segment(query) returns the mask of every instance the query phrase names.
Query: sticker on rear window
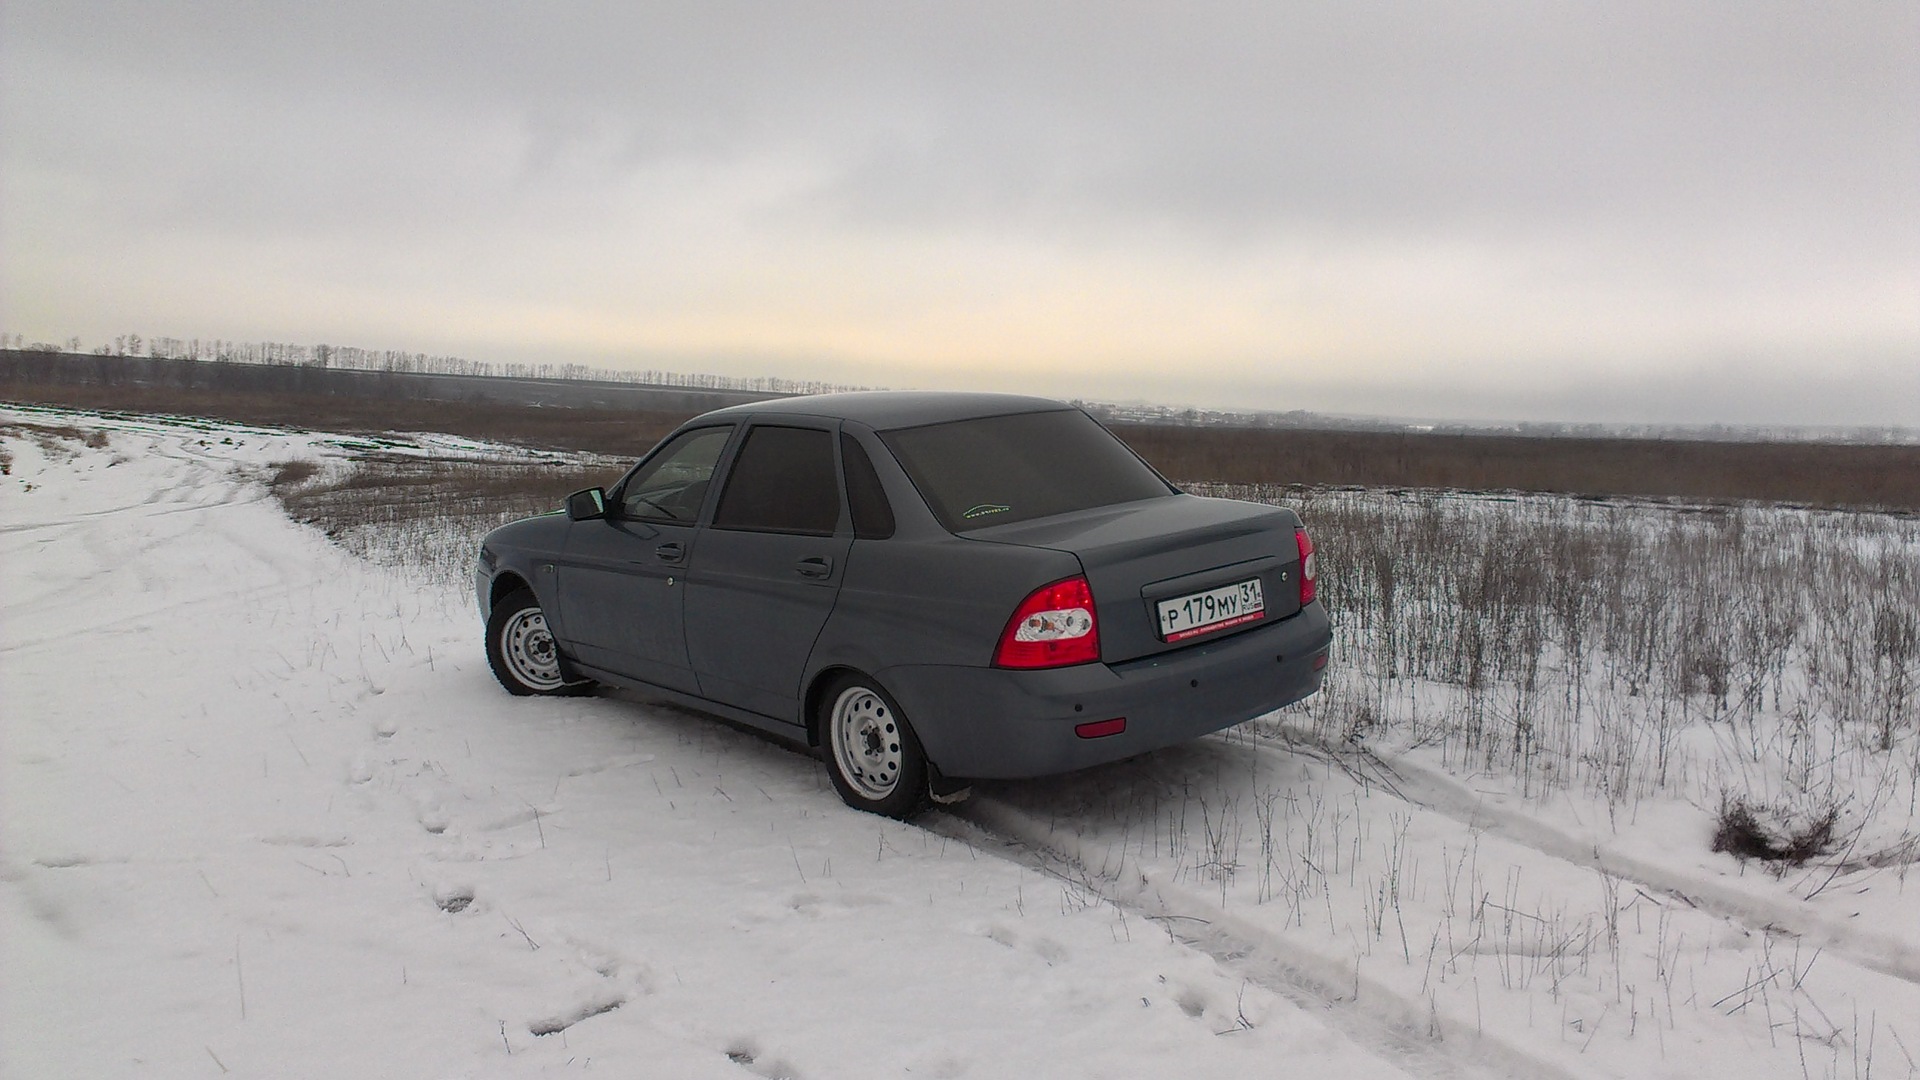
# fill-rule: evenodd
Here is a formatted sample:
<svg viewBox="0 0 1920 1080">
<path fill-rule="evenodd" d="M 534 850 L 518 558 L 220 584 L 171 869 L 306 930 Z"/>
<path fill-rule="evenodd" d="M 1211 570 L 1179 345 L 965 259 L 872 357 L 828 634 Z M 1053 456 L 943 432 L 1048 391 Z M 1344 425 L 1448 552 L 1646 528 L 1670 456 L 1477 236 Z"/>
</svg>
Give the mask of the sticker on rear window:
<svg viewBox="0 0 1920 1080">
<path fill-rule="evenodd" d="M 1012 508 L 1009 506 L 997 504 L 979 504 L 965 511 L 963 515 L 964 519 L 973 519 L 999 513 L 1009 512 Z"/>
</svg>

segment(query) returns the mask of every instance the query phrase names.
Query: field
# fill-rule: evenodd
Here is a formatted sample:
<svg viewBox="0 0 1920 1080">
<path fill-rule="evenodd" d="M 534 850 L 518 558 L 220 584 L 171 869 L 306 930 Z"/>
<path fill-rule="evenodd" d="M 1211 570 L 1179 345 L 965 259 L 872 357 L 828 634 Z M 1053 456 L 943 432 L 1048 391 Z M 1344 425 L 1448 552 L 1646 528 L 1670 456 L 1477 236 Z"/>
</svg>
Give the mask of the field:
<svg viewBox="0 0 1920 1080">
<path fill-rule="evenodd" d="M 1356 486 L 1749 501 L 1808 506 L 1920 511 L 1920 444 L 1610 438 L 1126 423 L 1114 429 L 1166 475 L 1183 480 L 1250 485 Z M 169 413 L 331 432 L 374 435 L 421 426 L 483 440 L 633 459 L 681 421 L 701 411 L 741 402 L 741 392 L 619 387 L 628 397 L 594 402 L 593 383 L 357 371 L 304 366 L 226 363 L 0 350 L 0 401 L 146 413 Z"/>
<path fill-rule="evenodd" d="M 1191 428 L 1141 425 L 1116 429 L 1144 456 L 1169 476 L 1188 480 L 1249 485 L 1299 485 L 1540 492 L 1598 497 L 1646 497 L 1709 501 L 1732 500 L 1813 506 L 1920 510 L 1920 445 L 1606 438 L 1489 434 Z"/>
<path fill-rule="evenodd" d="M 617 475 L 624 459 L 439 436 L 338 436 L 16 409 L 6 414 L 6 640 L 7 734 L 6 892 L 24 926 L 66 926 L 9 947 L 8 966 L 58 988 L 45 1002 L 6 999 L 10 1029 L 97 1031 L 100 1050 L 38 1040 L 8 1060 L 55 1067 L 154 1044 L 166 1075 L 230 1068 L 282 1073 L 295 1045 L 323 1073 L 504 1075 L 670 1061 L 677 1075 L 1267 1075 L 1277 1059 L 1324 1076 L 1920 1076 L 1920 881 L 1920 710 L 1920 522 L 1904 515 L 1763 505 L 1189 481 L 1192 491 L 1294 505 L 1314 532 L 1338 638 L 1324 693 L 1217 737 L 1054 781 L 977 785 L 971 802 L 905 826 L 842 812 L 812 761 L 721 725 L 619 696 L 513 703 L 488 685 L 467 590 L 472 543 L 490 526 Z M 146 850 L 134 840 L 189 814 L 153 761 L 234 807 Z M 192 942 L 108 920 L 104 898 L 144 888 Z M 52 656 L 149 673 L 137 690 L 59 680 Z M 120 985 L 91 956 L 110 946 L 153 967 Z M 175 1019 L 104 1033 L 101 1002 Z M 89 794 L 108 807 L 148 806 L 154 825 L 89 813 Z M 383 1012 L 436 1033 L 437 1049 L 410 1044 Z M 197 974 L 191 996 L 161 985 L 175 968 Z M 148 653 L 200 659 L 173 676 Z"/>
</svg>

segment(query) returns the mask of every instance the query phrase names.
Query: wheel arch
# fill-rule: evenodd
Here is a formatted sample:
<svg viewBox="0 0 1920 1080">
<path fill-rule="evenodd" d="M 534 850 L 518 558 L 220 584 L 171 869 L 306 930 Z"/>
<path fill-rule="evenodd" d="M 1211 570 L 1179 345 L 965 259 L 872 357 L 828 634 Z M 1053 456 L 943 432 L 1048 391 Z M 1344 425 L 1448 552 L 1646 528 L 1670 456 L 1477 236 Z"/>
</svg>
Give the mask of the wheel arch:
<svg viewBox="0 0 1920 1080">
<path fill-rule="evenodd" d="M 880 682 L 865 672 L 846 664 L 833 664 L 822 669 L 813 676 L 803 697 L 802 718 L 806 732 L 808 747 L 818 747 L 822 744 L 821 725 L 821 710 L 827 690 L 841 676 L 851 676 L 873 682 L 877 687 Z"/>
<path fill-rule="evenodd" d="M 823 668 L 813 676 L 803 696 L 802 718 L 808 747 L 817 749 L 823 746 L 821 725 L 823 708 L 828 690 L 838 678 L 849 676 L 865 681 L 882 691 L 884 695 L 902 709 L 914 731 L 930 768 L 939 776 L 940 765 L 919 734 L 922 721 L 916 721 L 912 713 L 897 705 L 899 700 L 893 689 L 884 682 L 861 669 L 846 663 L 835 663 Z"/>
<path fill-rule="evenodd" d="M 532 592 L 532 585 L 515 571 L 507 570 L 496 575 L 489 586 L 488 612 L 504 598 L 512 593 L 523 589 Z"/>
</svg>

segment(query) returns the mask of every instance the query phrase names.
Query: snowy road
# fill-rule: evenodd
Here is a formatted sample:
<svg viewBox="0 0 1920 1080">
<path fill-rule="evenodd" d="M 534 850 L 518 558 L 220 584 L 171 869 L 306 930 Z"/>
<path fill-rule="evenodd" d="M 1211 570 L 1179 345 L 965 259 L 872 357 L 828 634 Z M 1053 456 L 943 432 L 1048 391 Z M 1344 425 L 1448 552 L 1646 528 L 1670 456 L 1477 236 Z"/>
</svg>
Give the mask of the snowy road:
<svg viewBox="0 0 1920 1080">
<path fill-rule="evenodd" d="M 982 786 L 973 804 L 907 826 L 844 810 L 813 760 L 711 720 L 618 697 L 531 701 L 508 698 L 487 674 L 469 600 L 350 557 L 283 516 L 257 480 L 270 464 L 322 452 L 311 436 L 92 420 L 105 446 L 14 428 L 0 501 L 0 1072 L 7 1076 L 520 1076 L 589 1072 L 658 1077 L 1562 1076 L 1909 1076 L 1920 1048 L 1920 992 L 1904 966 L 1920 926 L 1877 926 L 1856 940 L 1828 919 L 1817 942 L 1766 931 L 1752 904 L 1701 907 L 1447 810 L 1435 779 L 1424 809 L 1329 753 L 1226 736 L 1058 781 Z"/>
</svg>

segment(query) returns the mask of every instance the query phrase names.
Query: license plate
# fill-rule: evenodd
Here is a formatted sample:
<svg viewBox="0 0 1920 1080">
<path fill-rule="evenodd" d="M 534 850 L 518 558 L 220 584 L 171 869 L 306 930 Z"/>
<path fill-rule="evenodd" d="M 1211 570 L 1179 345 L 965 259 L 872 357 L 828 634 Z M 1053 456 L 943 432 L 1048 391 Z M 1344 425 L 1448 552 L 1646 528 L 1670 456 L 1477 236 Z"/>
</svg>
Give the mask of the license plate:
<svg viewBox="0 0 1920 1080">
<path fill-rule="evenodd" d="M 1260 620 L 1264 613 L 1264 600 L 1260 580 L 1256 578 L 1229 585 L 1158 602 L 1156 606 L 1160 636 L 1165 642 L 1173 642 Z"/>
</svg>

